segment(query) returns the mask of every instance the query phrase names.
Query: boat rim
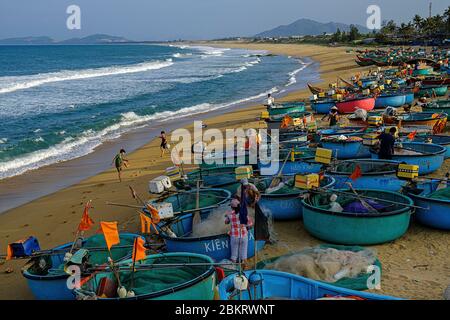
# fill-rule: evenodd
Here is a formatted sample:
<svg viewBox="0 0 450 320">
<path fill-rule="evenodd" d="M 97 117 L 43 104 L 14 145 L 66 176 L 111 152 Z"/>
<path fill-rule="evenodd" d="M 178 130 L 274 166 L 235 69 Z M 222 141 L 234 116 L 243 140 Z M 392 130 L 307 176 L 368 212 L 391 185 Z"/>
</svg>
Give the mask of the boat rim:
<svg viewBox="0 0 450 320">
<path fill-rule="evenodd" d="M 379 163 L 380 165 L 385 164 L 394 164 L 398 165 L 401 163 L 398 161 L 391 160 L 375 159 L 353 159 L 349 160 L 343 160 L 339 162 L 339 164 L 344 162 L 349 163 L 353 162 L 357 163 L 357 164 L 362 162 L 373 163 Z M 389 171 L 369 172 L 362 172 L 362 176 L 374 176 L 383 174 L 383 175 L 387 174 L 391 174 L 395 173 L 396 175 L 397 170 L 387 170 Z M 331 175 L 337 175 L 341 176 L 343 175 L 348 176 L 352 172 L 334 171 L 331 170 L 327 172 Z"/>
</svg>

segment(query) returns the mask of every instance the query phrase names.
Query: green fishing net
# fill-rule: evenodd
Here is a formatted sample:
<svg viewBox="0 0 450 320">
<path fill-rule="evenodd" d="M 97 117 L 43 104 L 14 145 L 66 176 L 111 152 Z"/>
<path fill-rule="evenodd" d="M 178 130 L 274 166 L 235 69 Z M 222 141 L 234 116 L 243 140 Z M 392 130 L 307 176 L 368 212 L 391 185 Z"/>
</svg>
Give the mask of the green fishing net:
<svg viewBox="0 0 450 320">
<path fill-rule="evenodd" d="M 429 195 L 429 198 L 443 200 L 450 200 L 450 187 L 446 187 L 448 188 L 441 189 L 434 192 Z"/>
</svg>

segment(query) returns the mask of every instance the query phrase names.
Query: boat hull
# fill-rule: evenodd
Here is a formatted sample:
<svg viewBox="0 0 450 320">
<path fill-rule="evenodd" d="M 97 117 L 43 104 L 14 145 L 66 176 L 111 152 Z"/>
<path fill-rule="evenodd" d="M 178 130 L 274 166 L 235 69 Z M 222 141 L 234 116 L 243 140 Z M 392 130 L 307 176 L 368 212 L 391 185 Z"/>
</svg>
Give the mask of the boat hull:
<svg viewBox="0 0 450 320">
<path fill-rule="evenodd" d="M 362 141 L 351 141 L 341 142 L 321 141 L 323 148 L 333 150 L 333 157 L 340 159 L 368 158 L 372 157 L 371 156 L 370 152 L 368 147 L 362 144 Z"/>
<path fill-rule="evenodd" d="M 319 114 L 328 114 L 333 106 L 335 106 L 335 102 L 333 101 L 316 101 L 318 102 L 313 102 L 311 103 L 311 107 L 313 111 Z"/>
<path fill-rule="evenodd" d="M 375 106 L 375 99 L 373 98 L 365 98 L 361 99 L 357 99 L 339 102 L 336 103 L 336 107 L 337 107 L 339 112 L 342 113 L 353 113 L 357 108 L 362 109 L 368 111 L 373 110 Z"/>
<path fill-rule="evenodd" d="M 406 96 L 404 95 L 382 95 L 378 97 L 377 97 L 375 101 L 375 108 L 384 108 L 388 106 L 397 107 L 403 106 L 406 102 Z"/>
</svg>

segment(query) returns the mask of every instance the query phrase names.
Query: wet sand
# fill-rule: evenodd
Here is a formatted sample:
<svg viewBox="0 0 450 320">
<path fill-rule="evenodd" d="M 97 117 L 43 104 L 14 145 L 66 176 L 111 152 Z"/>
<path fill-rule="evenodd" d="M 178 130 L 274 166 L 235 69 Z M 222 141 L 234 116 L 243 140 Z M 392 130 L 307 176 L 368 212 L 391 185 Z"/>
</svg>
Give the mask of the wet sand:
<svg viewBox="0 0 450 320">
<path fill-rule="evenodd" d="M 164 169 L 172 165 L 168 155 L 160 159 L 159 154 L 159 140 L 155 139 L 129 154 L 130 165 L 123 173 L 123 182 L 119 184 L 114 167 L 104 171 L 73 185 L 6 212 L 0 215 L 0 247 L 4 253 L 7 243 L 33 235 L 39 239 L 42 248 L 50 248 L 72 240 L 86 201 L 93 200 L 92 217 L 98 225 L 98 221 L 118 221 L 120 229 L 136 233 L 139 229 L 137 212 L 133 209 L 108 206 L 105 201 L 125 203 L 134 203 L 127 186 L 131 184 L 142 197 L 148 195 L 147 186 L 150 179 L 163 173 Z M 375 246 L 383 266 L 382 287 L 379 293 L 407 298 L 424 299 L 442 299 L 442 293 L 450 283 L 450 271 L 448 249 L 450 245 L 449 232 L 429 229 L 412 222 L 409 230 L 403 237 L 391 243 Z M 208 42 L 208 45 L 219 45 L 269 51 L 273 53 L 295 56 L 307 56 L 320 63 L 322 86 L 330 82 L 335 82 L 338 76 L 345 77 L 364 70 L 354 63 L 354 53 L 346 53 L 345 48 L 332 48 L 309 45 L 283 45 L 232 43 L 221 44 Z M 321 243 L 306 232 L 301 221 L 275 223 L 278 240 L 274 245 L 269 245 L 259 254 L 259 258 L 268 258 Z M 19 272 L 25 260 L 9 261 L 0 266 L 0 299 L 33 299 L 25 280 Z M 256 119 L 265 108 L 260 105 L 234 110 L 230 113 L 209 118 L 203 122 L 210 128 L 257 128 L 265 125 Z M 283 100 L 295 100 L 307 98 L 310 94 L 308 90 L 301 90 L 287 95 Z M 443 176 L 449 169 L 450 162 L 448 159 L 442 169 L 434 176 Z M 6 268 L 13 268 L 13 273 L 5 273 Z M 93 234 L 98 228 L 94 227 L 88 234 Z M 47 178 L 42 174 L 41 179 Z"/>
</svg>

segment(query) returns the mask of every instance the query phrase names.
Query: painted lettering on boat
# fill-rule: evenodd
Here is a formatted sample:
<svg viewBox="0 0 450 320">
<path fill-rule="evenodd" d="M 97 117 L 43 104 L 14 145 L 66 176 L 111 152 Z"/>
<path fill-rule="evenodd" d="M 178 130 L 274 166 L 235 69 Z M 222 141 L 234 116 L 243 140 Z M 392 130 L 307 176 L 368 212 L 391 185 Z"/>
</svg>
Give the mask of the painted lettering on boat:
<svg viewBox="0 0 450 320">
<path fill-rule="evenodd" d="M 205 252 L 212 252 L 224 250 L 228 250 L 229 246 L 229 239 L 228 237 L 226 238 L 218 238 L 203 242 Z M 249 232 L 249 241 L 250 241 L 254 240 L 254 236 L 252 232 Z"/>
</svg>

